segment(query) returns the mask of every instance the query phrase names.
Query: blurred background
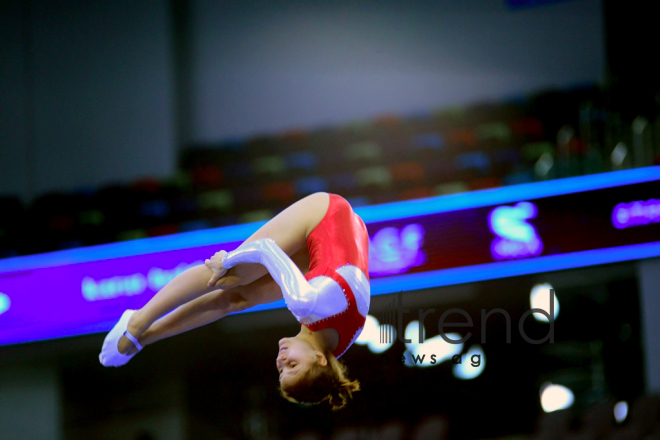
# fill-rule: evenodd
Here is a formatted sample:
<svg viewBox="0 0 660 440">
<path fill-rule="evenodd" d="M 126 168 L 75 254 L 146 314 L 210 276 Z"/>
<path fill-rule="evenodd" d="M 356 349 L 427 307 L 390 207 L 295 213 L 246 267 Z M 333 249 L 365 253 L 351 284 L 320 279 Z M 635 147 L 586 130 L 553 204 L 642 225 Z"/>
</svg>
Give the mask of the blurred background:
<svg viewBox="0 0 660 440">
<path fill-rule="evenodd" d="M 635 169 L 657 170 L 660 160 L 660 96 L 656 25 L 650 2 L 603 0 L 498 0 L 375 2 L 155 0 L 110 2 L 33 0 L 0 1 L 0 268 L 26 256 L 150 238 L 268 220 L 297 199 L 321 190 L 341 194 L 356 208 L 430 197 L 468 197 L 472 192 Z M 276 342 L 299 327 L 286 309 L 242 313 L 153 345 L 121 369 L 102 368 L 97 358 L 105 333 L 98 330 L 85 335 L 0 346 L 0 439 L 406 439 L 660 439 L 660 328 L 655 315 L 660 309 L 660 261 L 655 257 L 614 263 L 406 291 L 403 299 L 410 308 L 462 309 L 475 318 L 474 335 L 479 335 L 481 309 L 504 308 L 516 323 L 529 308 L 535 285 L 554 288 L 559 306 L 554 344 L 526 344 L 514 324 L 511 344 L 506 344 L 502 321 L 488 320 L 488 343 L 469 349 L 488 360 L 474 377 L 463 377 L 450 361 L 422 369 L 397 360 L 407 347 L 401 342 L 379 349 L 357 343 L 343 358 L 363 388 L 342 412 L 291 404 L 277 395 Z M 384 310 L 396 294 L 373 295 L 372 313 Z M 530 320 L 528 329 L 540 338 L 547 333 L 547 323 Z M 56 280 L 43 279 L 39 294 L 47 296 Z M 414 315 L 404 323 L 416 332 Z"/>
</svg>

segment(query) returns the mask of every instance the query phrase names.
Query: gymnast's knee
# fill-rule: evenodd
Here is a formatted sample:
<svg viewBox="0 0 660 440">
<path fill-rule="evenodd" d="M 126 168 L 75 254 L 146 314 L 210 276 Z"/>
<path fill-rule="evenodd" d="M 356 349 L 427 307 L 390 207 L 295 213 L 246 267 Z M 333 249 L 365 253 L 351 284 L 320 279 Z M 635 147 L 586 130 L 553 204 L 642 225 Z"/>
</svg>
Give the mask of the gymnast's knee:
<svg viewBox="0 0 660 440">
<path fill-rule="evenodd" d="M 249 300 L 245 298 L 240 287 L 227 290 L 218 290 L 214 300 L 213 306 L 217 311 L 222 312 L 222 315 L 239 312 L 252 307 L 255 305 Z"/>
<path fill-rule="evenodd" d="M 225 290 L 235 288 L 244 285 L 240 277 L 230 275 L 226 274 L 217 281 L 214 287 L 221 288 Z"/>
<path fill-rule="evenodd" d="M 247 285 L 253 281 L 250 277 L 246 277 L 244 273 L 239 272 L 236 267 L 231 268 L 216 282 L 215 287 L 221 288 L 225 290 Z"/>
</svg>

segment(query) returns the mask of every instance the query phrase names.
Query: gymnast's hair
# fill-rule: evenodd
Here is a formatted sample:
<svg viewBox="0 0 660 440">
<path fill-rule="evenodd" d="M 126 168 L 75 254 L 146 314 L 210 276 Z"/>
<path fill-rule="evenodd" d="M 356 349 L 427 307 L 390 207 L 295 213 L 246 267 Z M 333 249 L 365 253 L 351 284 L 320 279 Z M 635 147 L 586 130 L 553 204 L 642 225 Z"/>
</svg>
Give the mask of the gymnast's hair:
<svg viewBox="0 0 660 440">
<path fill-rule="evenodd" d="M 298 381 L 280 388 L 282 396 L 288 400 L 295 403 L 310 404 L 317 404 L 327 401 L 333 411 L 337 411 L 346 405 L 353 392 L 360 390 L 360 383 L 356 380 L 350 380 L 346 377 L 347 369 L 345 365 L 341 361 L 337 360 L 331 352 L 326 352 L 325 355 L 328 361 L 325 367 L 315 363 Z"/>
</svg>

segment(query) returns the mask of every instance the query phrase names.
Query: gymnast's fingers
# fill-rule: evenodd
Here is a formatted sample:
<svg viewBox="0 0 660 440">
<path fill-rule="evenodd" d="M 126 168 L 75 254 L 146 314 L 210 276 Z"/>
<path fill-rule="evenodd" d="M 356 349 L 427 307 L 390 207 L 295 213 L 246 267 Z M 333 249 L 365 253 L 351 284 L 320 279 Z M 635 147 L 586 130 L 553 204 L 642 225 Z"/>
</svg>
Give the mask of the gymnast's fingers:
<svg viewBox="0 0 660 440">
<path fill-rule="evenodd" d="M 213 272 L 213 274 L 210 280 L 209 281 L 208 286 L 211 287 L 215 285 L 221 277 L 223 277 L 227 272 L 227 270 L 223 268 L 218 269 L 216 268 L 212 268 Z"/>
<path fill-rule="evenodd" d="M 209 288 L 210 287 L 214 286 L 220 277 L 218 276 L 218 272 L 214 270 L 213 273 L 213 274 L 208 283 Z"/>
<path fill-rule="evenodd" d="M 220 267 L 222 267 L 222 262 L 224 258 L 227 253 L 226 251 L 220 251 L 218 252 L 210 259 L 214 262 Z"/>
</svg>

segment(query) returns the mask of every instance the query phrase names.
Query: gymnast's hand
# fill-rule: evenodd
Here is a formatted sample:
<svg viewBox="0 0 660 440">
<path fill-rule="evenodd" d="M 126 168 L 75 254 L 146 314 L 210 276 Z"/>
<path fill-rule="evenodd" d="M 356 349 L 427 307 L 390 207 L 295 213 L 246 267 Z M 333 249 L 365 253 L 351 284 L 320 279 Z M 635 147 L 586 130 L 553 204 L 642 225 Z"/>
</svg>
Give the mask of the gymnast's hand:
<svg viewBox="0 0 660 440">
<path fill-rule="evenodd" d="M 220 278 L 226 274 L 227 270 L 222 263 L 224 257 L 227 253 L 226 251 L 222 250 L 213 255 L 210 259 L 205 259 L 205 265 L 210 268 L 213 272 L 212 276 L 208 283 L 208 286 L 211 287 L 215 285 Z"/>
</svg>

